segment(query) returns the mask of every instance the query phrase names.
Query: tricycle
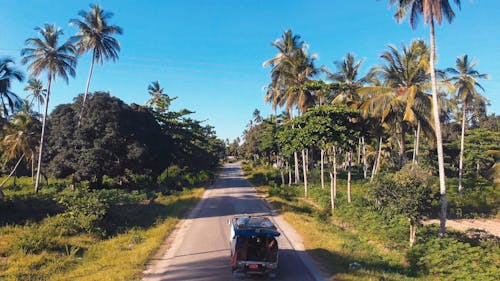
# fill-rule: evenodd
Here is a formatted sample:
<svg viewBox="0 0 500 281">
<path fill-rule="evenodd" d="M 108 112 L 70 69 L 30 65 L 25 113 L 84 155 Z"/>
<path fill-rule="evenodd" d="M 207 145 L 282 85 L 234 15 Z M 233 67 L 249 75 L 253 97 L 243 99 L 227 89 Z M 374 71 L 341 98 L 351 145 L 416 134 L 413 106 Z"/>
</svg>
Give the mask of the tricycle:
<svg viewBox="0 0 500 281">
<path fill-rule="evenodd" d="M 264 216 L 235 216 L 229 222 L 230 226 L 230 236 L 231 264 L 233 275 L 242 274 L 261 274 L 266 275 L 271 278 L 275 278 L 278 266 L 278 243 L 276 239 L 280 234 L 276 227 L 268 217 Z"/>
</svg>

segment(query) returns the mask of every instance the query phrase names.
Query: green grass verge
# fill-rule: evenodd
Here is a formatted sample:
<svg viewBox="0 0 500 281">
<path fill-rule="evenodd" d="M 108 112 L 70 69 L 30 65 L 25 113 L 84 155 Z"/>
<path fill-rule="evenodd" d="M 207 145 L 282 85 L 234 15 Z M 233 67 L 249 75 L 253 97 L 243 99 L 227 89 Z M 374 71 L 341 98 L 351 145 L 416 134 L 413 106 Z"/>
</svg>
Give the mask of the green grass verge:
<svg viewBox="0 0 500 281">
<path fill-rule="evenodd" d="M 329 191 L 313 184 L 309 187 L 309 199 L 303 199 L 303 186 L 283 186 L 279 188 L 276 184 L 276 172 L 270 167 L 243 165 L 247 176 L 251 180 L 273 205 L 301 235 L 307 250 L 333 280 L 500 280 L 500 246 L 493 237 L 478 240 L 470 238 L 464 233 L 448 231 L 445 239 L 437 238 L 437 230 L 435 226 L 422 226 L 417 233 L 417 245 L 410 249 L 408 241 L 408 220 L 401 216 L 386 217 L 376 209 L 367 192 L 370 187 L 362 180 L 354 181 L 352 189 L 353 203 L 347 203 L 345 191 L 345 178 L 338 181 L 337 209 L 332 216 L 329 210 Z"/>
<path fill-rule="evenodd" d="M 154 254 L 166 237 L 174 228 L 176 224 L 201 197 L 203 193 L 204 188 L 197 188 L 166 196 L 159 196 L 154 199 L 141 202 L 126 211 L 127 222 L 120 220 L 126 217 L 115 213 L 116 220 L 126 225 L 113 236 L 104 239 L 95 235 L 81 233 L 70 236 L 59 235 L 51 238 L 45 249 L 37 254 L 24 254 L 13 246 L 20 237 L 25 237 L 27 233 L 36 237 L 27 236 L 32 241 L 43 244 L 47 237 L 43 237 L 37 240 L 37 234 L 28 233 L 34 228 L 32 223 L 24 226 L 11 224 L 0 227 L 0 280 L 79 280 L 83 281 L 98 280 L 139 280 L 147 260 Z M 35 224 L 38 230 L 43 230 L 45 225 L 49 225 L 51 217 L 47 217 Z M 145 224 L 140 221 L 151 222 Z"/>
</svg>

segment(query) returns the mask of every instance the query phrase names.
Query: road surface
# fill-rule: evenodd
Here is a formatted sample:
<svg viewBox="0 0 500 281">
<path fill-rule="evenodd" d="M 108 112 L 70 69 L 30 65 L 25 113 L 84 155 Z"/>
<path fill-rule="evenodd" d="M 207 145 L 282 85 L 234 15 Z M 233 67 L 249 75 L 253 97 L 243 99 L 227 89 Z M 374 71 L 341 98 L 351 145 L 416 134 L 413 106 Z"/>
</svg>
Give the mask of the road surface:
<svg viewBox="0 0 500 281">
<path fill-rule="evenodd" d="M 322 280 L 321 276 L 309 257 L 303 250 L 303 245 L 300 238 L 290 225 L 284 221 L 281 216 L 271 212 L 269 205 L 257 195 L 254 189 L 243 176 L 239 163 L 231 163 L 224 166 L 221 173 L 212 188 L 207 189 L 202 199 L 187 218 L 181 222 L 168 241 L 168 250 L 159 258 L 153 259 L 143 275 L 142 281 L 177 280 L 215 280 L 219 281 L 228 280 L 265 280 L 263 276 L 233 277 L 230 266 L 229 233 L 228 219 L 235 215 L 242 214 L 271 214 L 273 220 L 282 234 L 278 239 L 279 249 L 280 247 L 278 276 L 275 280 L 295 280 L 299 281 Z"/>
</svg>

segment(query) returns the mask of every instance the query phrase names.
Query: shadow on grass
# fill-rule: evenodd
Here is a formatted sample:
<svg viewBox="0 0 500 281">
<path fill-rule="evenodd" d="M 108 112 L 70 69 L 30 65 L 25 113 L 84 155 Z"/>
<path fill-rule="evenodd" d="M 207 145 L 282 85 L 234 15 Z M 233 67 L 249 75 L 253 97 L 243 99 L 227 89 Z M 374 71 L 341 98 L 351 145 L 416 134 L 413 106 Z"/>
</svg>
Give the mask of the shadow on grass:
<svg viewBox="0 0 500 281">
<path fill-rule="evenodd" d="M 115 205 L 111 206 L 104 220 L 104 227 L 108 235 L 113 235 L 124 232 L 129 229 L 134 228 L 138 228 L 145 229 L 154 226 L 156 223 L 168 218 L 180 218 L 184 215 L 183 208 L 184 205 L 193 205 L 198 200 L 195 198 L 189 198 L 185 199 L 181 199 L 173 203 L 169 203 L 165 204 L 154 201 L 130 204 Z"/>
<path fill-rule="evenodd" d="M 55 202 L 52 198 L 42 196 L 38 197 L 30 196 L 21 196 L 23 197 L 9 198 L 0 203 L 0 226 L 4 226 L 10 224 L 24 224 L 29 221 L 34 222 L 39 222 L 48 216 L 52 216 L 59 213 L 63 212 L 64 208 Z"/>
<path fill-rule="evenodd" d="M 360 268 L 381 274 L 385 274 L 389 273 L 402 275 L 410 277 L 414 277 L 409 268 L 399 265 L 390 264 L 382 260 L 378 261 L 363 259 L 356 259 L 349 255 L 330 251 L 320 248 L 308 250 L 306 251 L 316 259 L 324 261 L 328 266 L 327 270 L 330 275 L 341 273 L 349 273 L 358 269 L 358 263 Z"/>
</svg>

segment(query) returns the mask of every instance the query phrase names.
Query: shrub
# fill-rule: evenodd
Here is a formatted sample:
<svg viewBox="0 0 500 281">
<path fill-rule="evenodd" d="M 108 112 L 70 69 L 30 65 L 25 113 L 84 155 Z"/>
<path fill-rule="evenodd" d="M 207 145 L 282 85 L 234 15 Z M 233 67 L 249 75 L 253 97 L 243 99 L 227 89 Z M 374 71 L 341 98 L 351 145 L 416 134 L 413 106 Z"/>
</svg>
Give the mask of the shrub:
<svg viewBox="0 0 500 281">
<path fill-rule="evenodd" d="M 73 192 L 59 194 L 56 199 L 58 202 L 66 208 L 65 212 L 57 216 L 60 216 L 58 223 L 61 223 L 60 227 L 67 229 L 74 229 L 74 231 L 84 231 L 90 233 L 94 233 L 103 234 L 100 225 L 109 208 L 109 204 L 108 203 L 100 191 L 93 191 L 86 189 L 79 189 Z"/>
<path fill-rule="evenodd" d="M 157 182 L 160 186 L 160 187 L 168 189 L 181 190 L 183 186 L 183 184 L 182 175 L 185 169 L 180 167 L 176 165 L 171 165 L 173 166 L 170 166 L 162 172 L 162 174 L 158 177 Z"/>
<path fill-rule="evenodd" d="M 25 254 L 37 254 L 44 250 L 53 248 L 56 244 L 55 236 L 56 237 L 55 229 L 51 227 L 46 225 L 30 224 L 26 225 L 22 234 L 15 241 L 13 245 L 13 250 L 19 251 Z"/>
<path fill-rule="evenodd" d="M 203 170 L 204 171 L 200 171 L 197 176 L 197 180 L 199 184 L 204 184 L 209 182 L 211 178 L 211 176 L 207 171 Z"/>
<path fill-rule="evenodd" d="M 417 245 L 407 253 L 408 260 L 413 269 L 422 274 L 429 274 L 437 277 L 441 280 L 497 280 L 500 276 L 500 270 L 498 263 L 500 256 L 498 249 L 498 245 L 490 244 L 474 247 L 467 243 L 460 242 L 453 238 L 435 238 L 425 243 Z"/>
</svg>

